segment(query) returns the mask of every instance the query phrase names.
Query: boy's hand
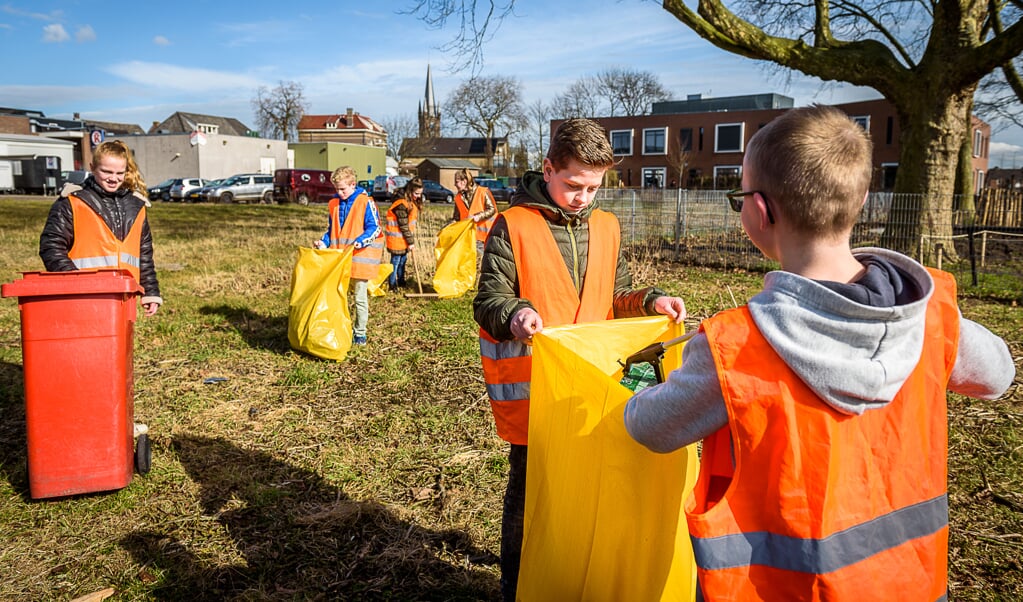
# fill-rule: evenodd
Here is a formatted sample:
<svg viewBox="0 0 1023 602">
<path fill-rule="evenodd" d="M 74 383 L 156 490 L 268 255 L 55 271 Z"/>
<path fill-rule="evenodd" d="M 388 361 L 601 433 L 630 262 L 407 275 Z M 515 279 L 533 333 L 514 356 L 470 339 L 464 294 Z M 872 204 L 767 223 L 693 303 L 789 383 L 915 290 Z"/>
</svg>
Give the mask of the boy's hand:
<svg viewBox="0 0 1023 602">
<path fill-rule="evenodd" d="M 326 248 L 326 245 L 321 241 L 323 240 L 315 240 L 313 244 L 313 248 L 316 249 L 322 249 Z"/>
<path fill-rule="evenodd" d="M 542 319 L 534 309 L 526 307 L 520 310 L 514 315 L 510 325 L 510 329 L 515 338 L 525 340 L 529 339 L 535 334 L 542 331 L 543 327 Z"/>
<path fill-rule="evenodd" d="M 671 297 L 663 296 L 655 299 L 653 305 L 654 310 L 659 314 L 666 315 L 672 318 L 675 323 L 681 323 L 687 314 L 684 302 L 680 297 Z"/>
<path fill-rule="evenodd" d="M 146 317 L 150 317 L 156 314 L 161 304 L 154 302 L 149 303 L 143 304 L 144 314 Z"/>
</svg>

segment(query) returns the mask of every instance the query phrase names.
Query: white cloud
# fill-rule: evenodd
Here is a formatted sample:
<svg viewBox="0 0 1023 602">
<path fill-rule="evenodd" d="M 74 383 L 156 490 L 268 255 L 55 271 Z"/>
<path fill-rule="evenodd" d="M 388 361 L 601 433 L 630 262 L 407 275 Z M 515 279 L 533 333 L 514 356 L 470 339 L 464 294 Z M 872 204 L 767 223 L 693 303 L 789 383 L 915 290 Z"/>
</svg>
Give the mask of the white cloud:
<svg viewBox="0 0 1023 602">
<path fill-rule="evenodd" d="M 49 43 L 58 43 L 66 41 L 70 39 L 70 37 L 62 25 L 58 24 L 51 24 L 43 27 L 43 41 Z"/>
<path fill-rule="evenodd" d="M 241 92 L 245 94 L 265 83 L 256 78 L 245 74 L 184 67 L 169 64 L 138 61 L 131 61 L 112 65 L 106 71 L 136 84 L 153 87 L 186 91 L 197 94 L 216 90 Z"/>
<path fill-rule="evenodd" d="M 167 46 L 171 45 L 171 41 L 167 38 L 161 35 L 157 35 L 152 40 L 155 45 L 162 46 Z"/>
<path fill-rule="evenodd" d="M 2 7 L 3 12 L 14 15 L 26 17 L 39 20 L 52 21 L 59 19 L 64 12 L 60 10 L 55 10 L 48 13 L 42 13 L 26 11 L 13 7 L 8 4 Z"/>
<path fill-rule="evenodd" d="M 76 41 L 80 43 L 96 41 L 96 34 L 91 25 L 82 25 L 76 32 L 75 37 Z"/>
</svg>

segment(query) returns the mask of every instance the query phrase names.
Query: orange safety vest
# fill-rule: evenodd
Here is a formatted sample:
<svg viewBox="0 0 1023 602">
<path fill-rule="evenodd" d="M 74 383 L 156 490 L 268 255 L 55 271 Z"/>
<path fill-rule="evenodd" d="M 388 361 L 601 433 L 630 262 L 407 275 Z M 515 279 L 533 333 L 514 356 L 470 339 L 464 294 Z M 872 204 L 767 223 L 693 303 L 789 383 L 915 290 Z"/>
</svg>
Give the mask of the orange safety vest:
<svg viewBox="0 0 1023 602">
<path fill-rule="evenodd" d="M 485 210 L 486 206 L 485 198 L 490 197 L 490 202 L 495 209 L 494 215 L 476 224 L 476 240 L 480 242 L 485 242 L 489 235 L 498 214 L 496 210 L 496 202 L 493 198 L 492 194 L 487 187 L 476 185 L 471 204 L 467 205 L 460 191 L 456 196 L 455 202 L 459 215 L 460 220 L 468 219 L 470 215 L 481 213 Z"/>
<path fill-rule="evenodd" d="M 703 322 L 729 416 L 729 424 L 704 441 L 699 479 L 686 509 L 703 599 L 746 601 L 900 600 L 900 602 L 946 600 L 948 528 L 946 388 L 957 352 L 959 319 L 954 279 L 947 273 L 931 270 L 936 286 L 927 306 L 925 339 L 920 361 L 892 402 L 882 408 L 866 410 L 862 415 L 844 415 L 822 402 L 774 351 L 753 322 L 747 307 L 725 311 Z"/>
<path fill-rule="evenodd" d="M 340 199 L 335 196 L 329 201 L 329 210 L 331 230 L 330 248 L 338 249 L 353 245 L 358 237 L 363 233 L 363 224 L 366 211 L 371 209 L 367 206 L 371 201 L 368 195 L 361 193 L 354 201 L 352 206 L 343 225 L 339 224 L 340 213 L 339 209 Z M 351 274 L 352 279 L 371 280 L 378 275 L 384 244 L 379 237 L 361 249 L 354 249 L 353 254 Z"/>
<path fill-rule="evenodd" d="M 386 246 L 389 251 L 407 251 L 408 247 L 408 241 L 406 241 L 400 229 L 394 209 L 400 205 L 406 206 L 408 211 L 408 227 L 413 236 L 417 228 L 418 207 L 414 203 L 410 203 L 404 198 L 398 198 L 391 206 L 386 214 L 385 237 Z"/>
<path fill-rule="evenodd" d="M 548 224 L 538 210 L 526 207 L 514 207 L 504 212 L 512 247 L 519 284 L 519 296 L 529 301 L 542 318 L 545 327 L 610 319 L 613 315 L 613 295 L 620 240 L 620 231 L 617 219 L 612 213 L 594 209 L 589 218 L 589 240 L 586 271 L 581 295 L 577 290 Z M 479 332 L 483 373 L 499 436 L 510 443 L 523 445 L 527 443 L 531 365 L 531 347 L 521 340 L 498 341 L 481 328 Z"/>
<path fill-rule="evenodd" d="M 124 240 L 118 240 L 102 217 L 77 196 L 69 194 L 68 199 L 72 210 L 74 235 L 72 246 L 68 252 L 68 256 L 78 269 L 117 268 L 128 270 L 137 282 L 140 280 L 140 260 L 142 228 L 146 218 L 145 206 L 141 208 Z"/>
</svg>

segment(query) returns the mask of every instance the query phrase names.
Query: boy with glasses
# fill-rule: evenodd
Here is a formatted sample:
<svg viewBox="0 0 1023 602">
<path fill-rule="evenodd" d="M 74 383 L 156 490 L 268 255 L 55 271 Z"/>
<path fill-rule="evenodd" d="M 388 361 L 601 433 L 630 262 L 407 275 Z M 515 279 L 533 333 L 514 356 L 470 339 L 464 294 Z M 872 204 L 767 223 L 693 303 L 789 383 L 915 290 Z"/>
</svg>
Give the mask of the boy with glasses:
<svg viewBox="0 0 1023 602">
<path fill-rule="evenodd" d="M 744 306 L 707 318 L 684 350 L 683 364 L 664 383 L 638 392 L 625 407 L 626 428 L 632 437 L 655 452 L 668 452 L 703 439 L 700 476 L 686 508 L 703 599 L 814 600 L 892 599 L 933 601 L 947 597 L 947 549 L 948 539 L 946 390 L 985 399 L 999 398 L 1013 382 L 1015 366 L 1003 340 L 961 315 L 957 306 L 955 282 L 950 274 L 921 266 L 905 255 L 878 248 L 850 249 L 850 237 L 870 184 L 872 147 L 868 134 L 837 108 L 814 106 L 788 111 L 757 132 L 750 141 L 743 162 L 742 189 L 727 194 L 753 244 L 782 268 L 766 275 L 764 289 Z"/>
</svg>

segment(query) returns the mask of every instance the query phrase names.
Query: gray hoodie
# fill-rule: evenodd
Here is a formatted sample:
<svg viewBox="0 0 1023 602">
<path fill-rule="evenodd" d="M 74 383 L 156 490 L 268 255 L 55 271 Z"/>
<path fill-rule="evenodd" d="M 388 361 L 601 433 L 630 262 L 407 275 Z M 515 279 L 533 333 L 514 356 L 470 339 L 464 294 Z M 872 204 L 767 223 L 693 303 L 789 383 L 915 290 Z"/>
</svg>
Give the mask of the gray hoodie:
<svg viewBox="0 0 1023 602">
<path fill-rule="evenodd" d="M 920 359 L 927 306 L 934 284 L 929 272 L 909 257 L 884 249 L 864 248 L 853 252 L 868 270 L 857 283 L 845 284 L 810 280 L 788 272 L 777 271 L 766 274 L 763 290 L 748 301 L 748 306 L 754 323 L 780 357 L 825 403 L 842 413 L 854 415 L 885 406 L 892 400 Z M 700 440 L 726 425 L 728 417 L 706 335 L 700 333 L 685 345 L 682 367 L 670 373 L 665 383 L 638 392 L 626 405 L 625 424 L 632 438 L 654 451 L 666 453 Z M 947 389 L 973 397 L 992 400 L 1005 392 L 1014 380 L 1015 368 L 1007 347 L 1001 339 L 982 326 L 960 316 L 959 349 Z"/>
</svg>

